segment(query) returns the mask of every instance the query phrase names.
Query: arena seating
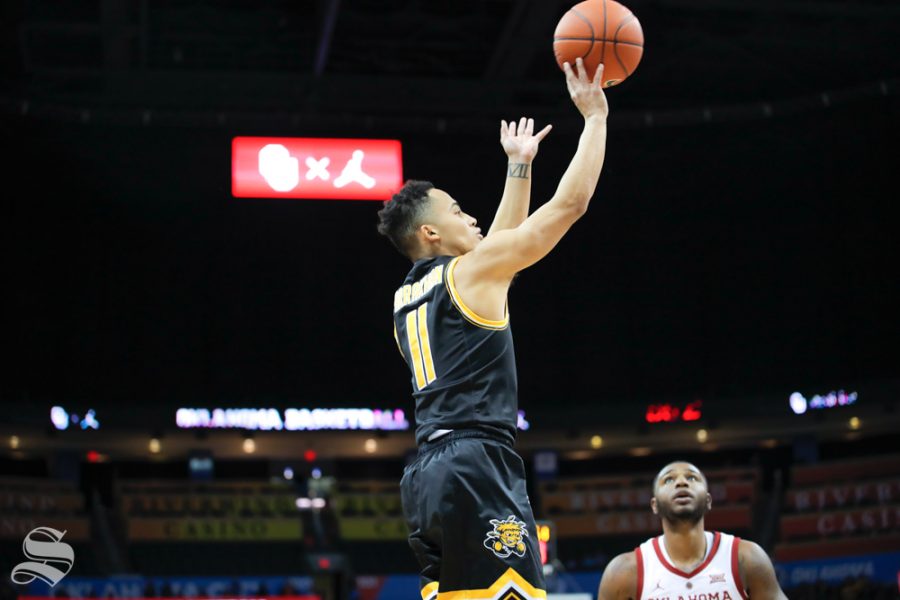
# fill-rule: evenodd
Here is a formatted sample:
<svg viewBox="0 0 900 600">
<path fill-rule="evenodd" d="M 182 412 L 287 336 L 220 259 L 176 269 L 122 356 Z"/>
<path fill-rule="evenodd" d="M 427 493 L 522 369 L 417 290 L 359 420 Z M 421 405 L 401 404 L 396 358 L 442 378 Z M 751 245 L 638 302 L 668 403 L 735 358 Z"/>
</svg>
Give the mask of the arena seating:
<svg viewBox="0 0 900 600">
<path fill-rule="evenodd" d="M 235 572 L 236 567 L 262 574 L 297 573 L 307 568 L 303 559 L 309 525 L 296 504 L 298 493 L 292 485 L 257 481 L 225 481 L 209 482 L 125 480 L 117 482 L 115 496 L 115 529 L 122 544 L 126 548 L 133 568 L 147 575 L 166 574 L 218 575 Z"/>
<path fill-rule="evenodd" d="M 779 541 L 775 549 L 776 558 L 783 561 L 894 551 L 900 547 L 900 454 L 828 461 L 812 465 L 800 465 L 793 468 L 790 485 L 785 494 L 783 515 L 780 522 Z"/>
<path fill-rule="evenodd" d="M 643 473 L 632 476 L 573 478 L 539 485 L 541 514 L 556 524 L 558 537 L 592 537 L 633 533 L 651 534 L 660 530 L 658 520 L 650 511 L 651 485 L 654 474 Z M 728 530 L 743 530 L 751 528 L 754 504 L 758 494 L 759 472 L 751 467 L 705 471 L 714 508 L 707 517 L 708 528 Z"/>
<path fill-rule="evenodd" d="M 347 557 L 356 573 L 373 575 L 396 573 L 413 573 L 419 571 L 407 542 L 407 530 L 400 501 L 399 480 L 347 480 L 338 484 L 331 496 L 329 504 L 339 548 Z"/>
<path fill-rule="evenodd" d="M 25 537 L 33 530 L 39 527 L 49 527 L 65 533 L 61 541 L 73 547 L 75 559 L 71 574 L 89 574 L 97 572 L 97 568 L 91 535 L 91 517 L 87 509 L 84 495 L 73 482 L 40 477 L 1 477 L 0 482 L 0 554 L 3 564 L 15 565 L 25 560 L 22 548 Z"/>
</svg>

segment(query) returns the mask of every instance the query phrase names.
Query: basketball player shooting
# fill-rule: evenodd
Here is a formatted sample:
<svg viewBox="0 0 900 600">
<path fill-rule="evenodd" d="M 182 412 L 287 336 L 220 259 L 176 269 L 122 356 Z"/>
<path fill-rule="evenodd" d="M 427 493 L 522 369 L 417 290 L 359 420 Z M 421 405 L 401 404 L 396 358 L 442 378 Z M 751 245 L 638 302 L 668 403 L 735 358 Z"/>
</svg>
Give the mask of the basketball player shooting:
<svg viewBox="0 0 900 600">
<path fill-rule="evenodd" d="M 663 534 L 646 541 L 633 551 L 616 556 L 604 570 L 599 587 L 598 600 L 675 600 L 679 598 L 701 598 L 723 600 L 751 599 L 756 600 L 788 600 L 779 585 L 770 558 L 758 544 L 724 533 L 705 530 L 704 517 L 713 505 L 705 476 L 692 464 L 685 462 L 673 462 L 662 468 L 654 480 L 651 510 L 661 518 Z"/>
<path fill-rule="evenodd" d="M 501 142 L 509 157 L 507 182 L 494 220 L 486 236 L 451 194 L 425 181 L 410 180 L 380 209 L 378 230 L 414 264 L 393 298 L 394 338 L 410 370 L 415 404 L 417 459 L 405 468 L 400 484 L 402 505 L 409 532 L 408 541 L 421 567 L 421 599 L 448 598 L 546 598 L 535 523 L 526 490 L 524 464 L 514 449 L 518 415 L 516 365 L 506 296 L 515 275 L 546 256 L 587 209 L 597 185 L 605 154 L 608 106 L 602 87 L 602 67 L 590 79 L 580 58 L 574 66 L 563 64 L 568 93 L 584 120 L 577 148 L 551 199 L 529 215 L 531 162 L 549 127 L 534 135 L 532 121 L 501 126 Z"/>
</svg>

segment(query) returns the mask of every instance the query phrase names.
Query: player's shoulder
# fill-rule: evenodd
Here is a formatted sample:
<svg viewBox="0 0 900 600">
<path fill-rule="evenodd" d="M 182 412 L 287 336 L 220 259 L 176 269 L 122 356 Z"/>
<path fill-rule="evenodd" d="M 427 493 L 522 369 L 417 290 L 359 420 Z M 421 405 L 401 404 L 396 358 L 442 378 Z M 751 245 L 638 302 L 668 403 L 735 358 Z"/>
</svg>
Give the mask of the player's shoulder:
<svg viewBox="0 0 900 600">
<path fill-rule="evenodd" d="M 509 273 L 505 265 L 511 260 L 510 256 L 515 255 L 521 243 L 523 234 L 520 228 L 512 228 L 491 232 L 472 249 L 459 257 L 457 273 L 470 273 L 474 278 L 479 279 L 499 277 L 504 280 L 511 278 L 514 273 Z"/>
<path fill-rule="evenodd" d="M 780 587 L 771 557 L 760 545 L 752 541 L 741 539 L 738 548 L 738 559 L 741 578 L 749 595 L 753 597 L 757 596 L 782 600 L 788 599 Z"/>
<path fill-rule="evenodd" d="M 617 555 L 609 562 L 603 572 L 603 579 L 608 579 L 619 587 L 633 587 L 628 584 L 636 584 L 637 570 L 637 561 L 638 559 L 636 551 L 629 551 Z"/>
<path fill-rule="evenodd" d="M 638 557 L 636 551 L 630 551 L 615 556 L 607 565 L 602 574 L 597 596 L 598 600 L 617 600 L 625 598 L 631 599 L 635 597 L 638 582 L 637 577 L 637 565 Z"/>
<path fill-rule="evenodd" d="M 739 557 L 759 558 L 761 556 L 767 558 L 767 555 L 761 546 L 754 541 L 742 538 L 737 538 Z"/>
<path fill-rule="evenodd" d="M 767 570 L 772 568 L 772 561 L 768 554 L 757 542 L 741 538 L 738 541 L 738 562 L 744 572 L 752 572 L 761 569 Z"/>
</svg>

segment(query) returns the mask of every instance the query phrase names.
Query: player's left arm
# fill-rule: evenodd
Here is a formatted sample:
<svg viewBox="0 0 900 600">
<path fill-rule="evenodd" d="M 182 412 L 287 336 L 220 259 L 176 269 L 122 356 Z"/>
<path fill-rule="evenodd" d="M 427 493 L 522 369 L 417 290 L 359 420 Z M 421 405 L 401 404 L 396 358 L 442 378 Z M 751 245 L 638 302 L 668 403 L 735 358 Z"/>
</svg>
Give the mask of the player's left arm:
<svg viewBox="0 0 900 600">
<path fill-rule="evenodd" d="M 508 158 L 506 179 L 502 198 L 488 233 L 517 227 L 528 217 L 530 204 L 532 176 L 532 163 L 537 153 L 540 141 L 549 133 L 553 125 L 548 125 L 534 135 L 534 119 L 522 117 L 518 122 L 501 120 L 500 142 Z"/>
<path fill-rule="evenodd" d="M 744 586 L 751 600 L 788 600 L 777 579 L 773 565 L 769 556 L 759 545 L 752 541 L 741 539 L 738 551 L 739 567 Z"/>
</svg>

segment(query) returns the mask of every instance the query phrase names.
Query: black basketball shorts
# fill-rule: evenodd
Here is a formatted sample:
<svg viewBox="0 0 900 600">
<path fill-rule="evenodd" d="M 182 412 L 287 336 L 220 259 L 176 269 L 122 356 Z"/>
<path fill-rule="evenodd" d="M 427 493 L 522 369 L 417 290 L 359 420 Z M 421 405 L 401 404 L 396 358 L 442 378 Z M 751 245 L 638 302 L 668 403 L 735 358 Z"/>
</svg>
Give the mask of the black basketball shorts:
<svg viewBox="0 0 900 600">
<path fill-rule="evenodd" d="M 481 432 L 457 430 L 421 446 L 416 460 L 406 467 L 400 484 L 402 504 L 409 531 L 409 543 L 421 567 L 421 594 L 423 600 L 546 598 L 545 586 L 534 517 L 527 494 L 524 463 L 509 443 Z"/>
</svg>

